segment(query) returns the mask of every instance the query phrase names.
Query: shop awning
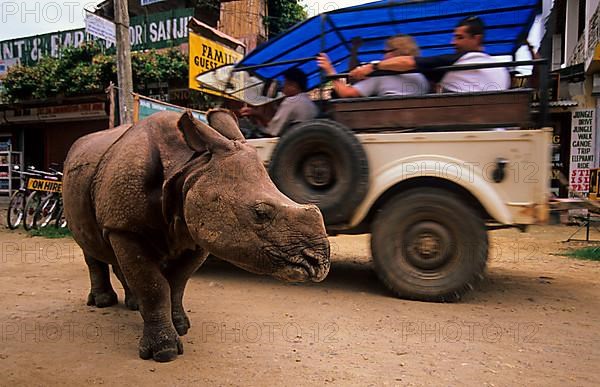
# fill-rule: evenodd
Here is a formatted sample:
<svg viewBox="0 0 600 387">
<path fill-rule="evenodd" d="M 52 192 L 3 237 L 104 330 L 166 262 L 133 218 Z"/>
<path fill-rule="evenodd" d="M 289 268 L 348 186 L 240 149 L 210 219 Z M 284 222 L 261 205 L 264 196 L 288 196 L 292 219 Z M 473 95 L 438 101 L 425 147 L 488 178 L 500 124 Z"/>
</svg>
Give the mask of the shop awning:
<svg viewBox="0 0 600 387">
<path fill-rule="evenodd" d="M 485 41 L 486 51 L 492 55 L 511 55 L 515 53 L 529 32 L 537 14 L 541 12 L 540 0 L 403 0 L 383 0 L 332 11 L 310 18 L 279 36 L 258 47 L 236 66 L 237 68 L 283 62 L 279 65 L 250 69 L 251 73 L 263 78 L 280 78 L 282 73 L 289 68 L 298 67 L 309 75 L 309 88 L 318 85 L 320 74 L 314 59 L 322 50 L 328 54 L 339 73 L 348 71 L 354 39 L 361 38 L 362 44 L 356 53 L 359 63 L 382 59 L 385 40 L 391 36 L 402 33 L 412 35 L 420 46 L 423 57 L 455 52 L 451 42 L 454 28 L 461 19 L 470 16 L 480 16 L 487 26 Z"/>
</svg>

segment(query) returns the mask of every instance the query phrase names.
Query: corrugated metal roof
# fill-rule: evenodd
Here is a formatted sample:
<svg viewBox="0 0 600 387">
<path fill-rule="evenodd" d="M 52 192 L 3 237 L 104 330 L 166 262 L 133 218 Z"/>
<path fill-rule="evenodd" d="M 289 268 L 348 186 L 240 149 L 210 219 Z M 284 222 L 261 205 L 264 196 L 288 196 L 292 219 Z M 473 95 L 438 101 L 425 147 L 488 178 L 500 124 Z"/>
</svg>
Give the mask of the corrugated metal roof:
<svg viewBox="0 0 600 387">
<path fill-rule="evenodd" d="M 563 100 L 559 101 L 555 101 L 549 102 L 549 106 L 552 107 L 573 107 L 578 106 L 578 103 L 576 101 L 568 100 Z"/>
<path fill-rule="evenodd" d="M 558 101 L 553 101 L 549 102 L 549 107 L 574 107 L 578 106 L 578 102 L 571 100 L 562 100 Z M 531 104 L 534 108 L 539 106 L 539 102 L 535 102 Z"/>
</svg>

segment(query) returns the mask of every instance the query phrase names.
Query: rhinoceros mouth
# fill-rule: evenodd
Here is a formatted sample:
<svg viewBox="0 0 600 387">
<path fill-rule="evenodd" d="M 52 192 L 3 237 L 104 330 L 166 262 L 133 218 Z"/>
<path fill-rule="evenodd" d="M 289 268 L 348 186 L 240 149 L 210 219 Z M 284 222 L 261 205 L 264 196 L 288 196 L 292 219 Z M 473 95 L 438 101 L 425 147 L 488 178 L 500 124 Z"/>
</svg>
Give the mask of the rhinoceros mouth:
<svg viewBox="0 0 600 387">
<path fill-rule="evenodd" d="M 328 274 L 330 264 L 329 263 L 328 248 L 323 252 L 313 248 L 305 248 L 299 251 L 296 249 L 286 252 L 286 249 L 272 248 L 268 248 L 266 251 L 270 259 L 272 259 L 276 269 L 273 274 L 275 277 L 288 282 L 307 282 L 305 281 L 321 282 Z"/>
</svg>

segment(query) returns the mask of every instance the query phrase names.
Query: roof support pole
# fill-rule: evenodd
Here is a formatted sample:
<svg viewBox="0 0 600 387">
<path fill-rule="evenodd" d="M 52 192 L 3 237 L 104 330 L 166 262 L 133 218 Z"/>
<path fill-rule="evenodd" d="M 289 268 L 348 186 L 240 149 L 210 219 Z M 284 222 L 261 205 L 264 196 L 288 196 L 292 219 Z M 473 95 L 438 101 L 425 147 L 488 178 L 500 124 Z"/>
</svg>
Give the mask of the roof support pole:
<svg viewBox="0 0 600 387">
<path fill-rule="evenodd" d="M 326 49 L 326 32 L 327 14 L 321 14 L 321 35 L 320 37 L 321 53 L 324 53 Z M 321 112 L 325 111 L 324 110 L 324 92 L 325 82 L 328 80 L 325 73 L 322 69 L 320 72 L 321 80 L 319 88 L 319 95 L 321 107 Z"/>
<path fill-rule="evenodd" d="M 542 128 L 548 126 L 549 110 L 549 98 L 548 94 L 549 84 L 549 74 L 550 66 L 548 62 L 552 57 L 552 48 L 553 40 L 551 37 L 550 39 L 542 40 L 543 44 L 540 48 L 542 58 L 547 59 L 540 67 L 539 92 L 540 107 L 539 118 L 539 127 Z M 546 24 L 547 31 L 546 32 L 547 36 L 552 37 L 554 33 L 556 21 L 556 13 L 552 11 Z"/>
</svg>

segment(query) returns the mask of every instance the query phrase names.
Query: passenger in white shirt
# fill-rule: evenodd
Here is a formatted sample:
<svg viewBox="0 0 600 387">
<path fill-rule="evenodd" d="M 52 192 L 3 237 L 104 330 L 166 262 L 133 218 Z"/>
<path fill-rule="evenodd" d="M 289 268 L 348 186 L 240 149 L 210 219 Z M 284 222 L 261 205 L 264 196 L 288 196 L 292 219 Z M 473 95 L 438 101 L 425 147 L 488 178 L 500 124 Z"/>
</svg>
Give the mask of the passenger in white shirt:
<svg viewBox="0 0 600 387">
<path fill-rule="evenodd" d="M 455 29 L 452 42 L 456 50 L 456 54 L 427 57 L 420 57 L 416 55 L 387 58 L 378 64 L 376 69 L 373 64 L 361 66 L 351 72 L 351 76 L 358 79 L 362 79 L 376 70 L 405 71 L 417 70 L 426 74 L 431 81 L 439 83 L 444 92 L 474 92 L 507 90 L 511 84 L 510 75 L 507 69 L 501 67 L 475 70 L 457 71 L 435 71 L 438 67 L 455 65 L 494 63 L 495 59 L 484 52 L 483 44 L 485 27 L 481 19 L 477 17 L 469 17 L 461 21 Z"/>
<path fill-rule="evenodd" d="M 401 74 L 372 77 L 361 81 L 353 85 L 349 85 L 341 80 L 333 80 L 333 86 L 338 96 L 343 98 L 352 97 L 384 96 L 399 95 L 419 95 L 426 94 L 429 90 L 430 86 L 425 76 L 419 73 L 410 73 L 406 74 Z M 419 49 L 413 38 L 407 35 L 398 35 L 391 38 L 386 41 L 384 60 L 398 56 L 411 55 L 416 57 L 419 53 Z M 335 75 L 336 71 L 326 54 L 321 53 L 317 60 L 319 66 L 328 76 Z"/>
</svg>

